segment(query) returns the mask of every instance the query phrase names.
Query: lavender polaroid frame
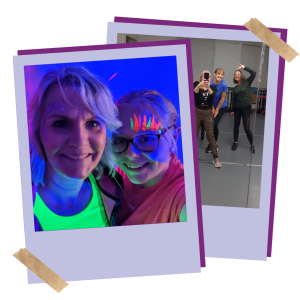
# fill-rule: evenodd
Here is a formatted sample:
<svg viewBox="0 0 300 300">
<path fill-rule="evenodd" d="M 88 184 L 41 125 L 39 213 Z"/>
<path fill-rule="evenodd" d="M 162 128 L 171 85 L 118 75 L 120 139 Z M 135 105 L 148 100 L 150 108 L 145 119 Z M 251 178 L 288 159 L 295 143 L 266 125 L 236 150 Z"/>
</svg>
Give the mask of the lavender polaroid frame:
<svg viewBox="0 0 300 300">
<path fill-rule="evenodd" d="M 195 184 L 199 179 L 197 164 L 197 149 L 192 147 L 193 136 L 197 133 L 194 125 L 191 129 L 195 117 L 191 112 L 189 103 L 193 100 L 193 89 L 189 83 L 192 77 L 191 60 L 191 45 L 189 39 L 180 41 L 156 42 L 132 45 L 107 45 L 28 50 L 18 51 L 19 56 L 14 56 L 14 63 L 15 85 L 20 155 L 24 224 L 26 248 L 56 273 L 66 281 L 140 276 L 159 275 L 200 272 L 205 265 L 204 243 L 200 194 L 200 187 Z M 178 75 L 178 83 L 181 117 L 187 122 L 182 122 L 182 135 L 188 222 L 99 228 L 38 232 L 34 231 L 28 135 L 27 124 L 24 66 L 28 65 L 51 64 L 74 62 L 112 60 L 135 58 L 158 57 L 163 56 L 176 56 Z M 39 283 L 44 282 L 28 269 L 28 283 Z M 182 101 L 187 99 L 191 101 Z"/>
<path fill-rule="evenodd" d="M 271 256 L 274 218 L 275 200 L 278 159 L 282 102 L 284 75 L 285 60 L 270 48 L 269 57 L 268 82 L 268 99 L 274 99 L 266 104 L 268 113 L 265 120 L 265 128 L 263 158 L 260 201 L 260 209 L 250 209 L 210 206 L 202 206 L 203 215 L 206 256 L 211 257 L 233 258 L 263 260 Z M 261 40 L 243 26 L 173 21 L 144 19 L 136 18 L 115 17 L 115 23 L 108 23 L 107 43 L 117 43 L 117 33 L 166 36 L 173 37 L 229 40 L 261 42 Z M 287 29 L 269 28 L 286 43 Z"/>
</svg>

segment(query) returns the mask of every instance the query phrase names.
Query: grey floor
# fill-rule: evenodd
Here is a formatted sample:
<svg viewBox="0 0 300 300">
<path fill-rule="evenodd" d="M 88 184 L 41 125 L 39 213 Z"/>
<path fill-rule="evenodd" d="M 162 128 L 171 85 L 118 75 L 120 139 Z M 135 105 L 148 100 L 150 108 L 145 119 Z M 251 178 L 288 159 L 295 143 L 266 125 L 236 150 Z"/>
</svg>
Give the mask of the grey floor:
<svg viewBox="0 0 300 300">
<path fill-rule="evenodd" d="M 241 122 L 237 151 L 232 151 L 231 148 L 233 141 L 233 130 L 234 120 L 230 117 L 230 113 L 225 113 L 219 124 L 218 153 L 219 159 L 222 165 L 221 169 L 215 168 L 212 162 L 213 158 L 212 153 L 204 153 L 209 141 L 205 138 L 202 142 L 199 131 L 198 144 L 199 166 L 200 171 L 201 197 L 203 205 L 254 208 L 259 208 L 260 200 L 263 141 L 265 115 L 256 114 L 255 131 L 254 128 L 254 118 L 255 112 L 252 112 L 250 119 L 251 130 L 254 135 L 255 154 L 251 154 L 249 142 L 244 131 L 242 121 Z"/>
</svg>

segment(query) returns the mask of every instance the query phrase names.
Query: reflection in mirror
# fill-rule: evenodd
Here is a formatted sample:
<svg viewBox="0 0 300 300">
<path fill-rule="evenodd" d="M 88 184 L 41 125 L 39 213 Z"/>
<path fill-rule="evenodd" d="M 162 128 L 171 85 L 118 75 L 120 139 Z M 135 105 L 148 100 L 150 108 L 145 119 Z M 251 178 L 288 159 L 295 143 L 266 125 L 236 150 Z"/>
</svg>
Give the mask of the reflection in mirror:
<svg viewBox="0 0 300 300">
<path fill-rule="evenodd" d="M 260 195 L 264 130 L 269 48 L 266 46 L 264 50 L 264 62 L 260 69 L 262 43 L 254 42 L 205 39 L 191 38 L 192 60 L 196 118 L 200 122 L 197 140 L 201 188 L 201 200 L 203 205 L 249 208 L 260 208 Z M 139 42 L 182 39 L 187 37 L 157 36 L 130 34 L 118 34 L 117 43 L 124 43 L 132 38 Z M 200 80 L 200 76 L 206 72 L 210 72 L 209 86 L 205 86 L 204 80 Z M 205 112 L 205 105 L 212 105 L 204 102 L 212 101 L 214 109 L 207 107 Z M 241 71 L 244 78 L 235 77 L 236 71 Z M 216 141 L 217 154 L 212 140 Z M 217 156 L 221 166 L 214 161 Z M 212 91 L 214 96 L 212 100 L 210 96 Z M 260 83 L 258 80 L 260 74 Z"/>
</svg>

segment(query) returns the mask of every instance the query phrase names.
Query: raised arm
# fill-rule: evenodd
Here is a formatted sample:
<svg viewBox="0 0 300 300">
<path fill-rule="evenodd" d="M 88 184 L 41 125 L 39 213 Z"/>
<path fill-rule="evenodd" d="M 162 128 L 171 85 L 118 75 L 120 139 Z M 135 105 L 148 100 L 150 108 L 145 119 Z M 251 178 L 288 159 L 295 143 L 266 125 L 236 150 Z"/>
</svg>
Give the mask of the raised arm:
<svg viewBox="0 0 300 300">
<path fill-rule="evenodd" d="M 239 64 L 239 68 L 238 66 L 237 69 L 243 69 L 248 72 L 250 73 L 250 77 L 245 80 L 249 83 L 250 87 L 252 83 L 255 78 L 256 74 L 256 72 L 248 67 L 243 66 L 245 65 Z"/>
<path fill-rule="evenodd" d="M 195 82 L 194 83 L 194 93 L 198 93 L 197 94 L 199 93 L 199 89 L 204 87 L 204 85 L 203 81 L 199 82 L 197 81 Z"/>
<path fill-rule="evenodd" d="M 251 85 L 254 80 L 256 76 L 256 72 L 253 70 L 247 67 L 246 67 L 243 69 L 251 74 L 250 77 L 249 77 L 245 80 L 248 81 L 250 86 L 251 86 Z"/>
</svg>

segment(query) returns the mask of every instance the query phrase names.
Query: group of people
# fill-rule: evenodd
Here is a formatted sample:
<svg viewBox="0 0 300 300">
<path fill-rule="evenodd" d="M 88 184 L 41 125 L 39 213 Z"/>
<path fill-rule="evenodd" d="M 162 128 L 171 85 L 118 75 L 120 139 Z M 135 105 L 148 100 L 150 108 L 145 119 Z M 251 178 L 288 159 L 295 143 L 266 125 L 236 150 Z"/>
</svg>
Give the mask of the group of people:
<svg viewBox="0 0 300 300">
<path fill-rule="evenodd" d="M 177 157 L 176 144 L 181 130 L 178 120 L 179 116 L 172 102 L 153 90 L 135 91 L 125 95 L 114 104 L 110 91 L 97 77 L 82 67 L 70 67 L 55 71 L 50 71 L 41 80 L 34 96 L 27 105 L 34 221 L 35 231 L 44 231 L 159 223 L 187 221 L 184 176 L 183 166 Z"/>
<path fill-rule="evenodd" d="M 217 68 L 214 73 L 214 78 L 211 78 L 211 75 L 209 71 L 203 71 L 200 77 L 200 81 L 195 81 L 194 84 L 195 111 L 196 115 L 196 122 L 197 138 L 201 126 L 201 138 L 203 141 L 205 131 L 209 144 L 205 151 L 207 153 L 212 153 L 213 157 L 213 162 L 216 168 L 221 168 L 222 166 L 218 158 L 218 147 L 217 142 L 219 134 L 218 125 L 222 117 L 227 110 L 227 103 L 226 99 L 227 85 L 223 78 L 225 74 L 224 70 L 221 68 Z M 233 131 L 234 135 L 234 141 L 231 148 L 232 150 L 236 150 L 238 146 L 238 142 L 239 130 L 241 118 L 243 119 L 243 126 L 250 144 L 250 149 L 252 153 L 255 153 L 253 142 L 253 136 L 250 127 L 251 101 L 251 85 L 256 75 L 256 72 L 249 68 L 241 64 L 240 63 L 234 74 L 233 81 L 236 85 L 233 90 L 233 110 L 230 115 L 234 118 L 234 127 Z M 246 78 L 240 69 L 243 69 L 250 73 L 250 77 Z"/>
</svg>

